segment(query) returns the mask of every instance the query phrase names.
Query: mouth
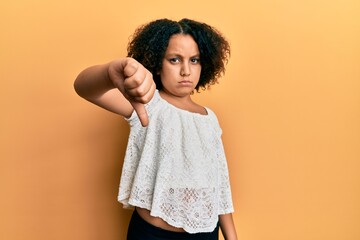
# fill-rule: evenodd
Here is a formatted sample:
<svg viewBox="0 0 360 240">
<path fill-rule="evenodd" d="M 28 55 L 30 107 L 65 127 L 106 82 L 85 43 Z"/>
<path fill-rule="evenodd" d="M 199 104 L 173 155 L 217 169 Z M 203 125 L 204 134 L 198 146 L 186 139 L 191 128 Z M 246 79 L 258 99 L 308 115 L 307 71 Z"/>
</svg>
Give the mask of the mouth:
<svg viewBox="0 0 360 240">
<path fill-rule="evenodd" d="M 183 80 L 178 82 L 180 83 L 179 84 L 184 87 L 192 87 L 193 86 L 191 81 L 187 80 Z"/>
<path fill-rule="evenodd" d="M 186 84 L 192 83 L 190 80 L 183 80 L 178 83 L 188 83 Z"/>
</svg>

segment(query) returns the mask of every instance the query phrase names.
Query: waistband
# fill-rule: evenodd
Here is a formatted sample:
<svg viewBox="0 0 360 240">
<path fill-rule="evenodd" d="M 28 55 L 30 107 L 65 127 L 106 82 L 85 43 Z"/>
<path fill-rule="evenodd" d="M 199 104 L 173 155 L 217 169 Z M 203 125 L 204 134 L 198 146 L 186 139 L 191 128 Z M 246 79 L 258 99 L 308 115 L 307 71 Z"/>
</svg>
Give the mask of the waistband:
<svg viewBox="0 0 360 240">
<path fill-rule="evenodd" d="M 163 229 L 155 226 L 147 222 L 140 216 L 136 210 L 134 210 L 131 220 L 130 224 L 134 224 L 138 230 L 139 231 L 146 232 L 152 236 L 155 236 L 166 239 L 190 239 L 194 240 L 199 239 L 218 239 L 219 223 L 217 225 L 213 232 L 199 233 L 192 234 L 187 232 L 176 232 Z M 130 227 L 129 225 L 129 229 L 130 231 Z"/>
</svg>

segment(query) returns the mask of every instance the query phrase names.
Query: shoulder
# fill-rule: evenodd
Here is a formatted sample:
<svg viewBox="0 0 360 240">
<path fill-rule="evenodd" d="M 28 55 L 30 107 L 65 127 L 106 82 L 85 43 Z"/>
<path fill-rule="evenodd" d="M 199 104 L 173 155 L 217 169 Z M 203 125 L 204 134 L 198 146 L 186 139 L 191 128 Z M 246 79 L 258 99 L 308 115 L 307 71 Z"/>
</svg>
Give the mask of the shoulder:
<svg viewBox="0 0 360 240">
<path fill-rule="evenodd" d="M 218 119 L 216 113 L 209 107 L 204 107 L 206 110 L 208 116 L 213 119 L 217 121 L 215 122 L 218 122 Z"/>
<path fill-rule="evenodd" d="M 209 118 L 211 121 L 212 126 L 216 132 L 218 132 L 221 136 L 222 132 L 222 129 L 220 125 L 220 123 L 216 114 L 213 110 L 208 107 L 205 107 Z"/>
</svg>

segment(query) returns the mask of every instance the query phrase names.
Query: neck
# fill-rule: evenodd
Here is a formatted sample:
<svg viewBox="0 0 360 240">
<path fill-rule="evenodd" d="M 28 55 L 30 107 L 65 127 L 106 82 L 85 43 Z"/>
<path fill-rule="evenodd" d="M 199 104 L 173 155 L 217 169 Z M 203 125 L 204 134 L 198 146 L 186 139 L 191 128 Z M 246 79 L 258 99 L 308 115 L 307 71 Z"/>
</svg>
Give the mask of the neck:
<svg viewBox="0 0 360 240">
<path fill-rule="evenodd" d="M 184 95 L 180 95 L 180 96 L 172 94 L 166 91 L 162 90 L 160 91 L 159 92 L 161 97 L 166 100 L 166 101 L 179 108 L 186 109 L 187 109 L 191 106 L 195 105 L 196 104 L 192 101 L 191 96 L 190 94 Z"/>
<path fill-rule="evenodd" d="M 206 110 L 203 106 L 199 105 L 192 101 L 191 96 L 190 94 L 189 94 L 185 96 L 178 96 L 170 94 L 165 91 L 162 90 L 159 92 L 161 97 L 169 103 L 176 107 L 180 109 L 186 110 L 190 112 L 197 113 L 199 113 L 203 115 L 207 115 L 207 111 Z"/>
<path fill-rule="evenodd" d="M 192 99 L 190 94 L 182 95 L 175 95 L 166 91 L 167 90 L 160 90 L 159 92 L 162 98 L 163 98 L 168 101 L 172 103 L 186 104 L 193 103 Z"/>
</svg>

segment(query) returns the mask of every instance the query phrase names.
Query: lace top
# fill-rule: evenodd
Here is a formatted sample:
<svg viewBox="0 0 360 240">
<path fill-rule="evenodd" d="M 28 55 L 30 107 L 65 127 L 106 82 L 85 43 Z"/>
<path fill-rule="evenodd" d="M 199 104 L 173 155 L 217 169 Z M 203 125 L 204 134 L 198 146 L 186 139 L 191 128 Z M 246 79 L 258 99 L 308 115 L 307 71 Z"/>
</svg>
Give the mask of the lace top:
<svg viewBox="0 0 360 240">
<path fill-rule="evenodd" d="M 149 116 L 149 123 L 148 127 L 142 127 L 135 111 L 128 120 L 131 127 L 121 178 L 118 200 L 127 208 L 136 206 L 150 210 L 150 214 L 155 217 L 159 217 L 174 227 L 182 228 L 188 233 L 209 232 L 214 230 L 217 224 L 219 214 L 232 213 L 233 209 L 227 164 L 221 139 L 222 132 L 215 115 L 210 109 L 206 108 L 208 115 L 202 115 L 177 108 L 161 98 L 157 90 L 152 100 L 145 106 Z"/>
</svg>

